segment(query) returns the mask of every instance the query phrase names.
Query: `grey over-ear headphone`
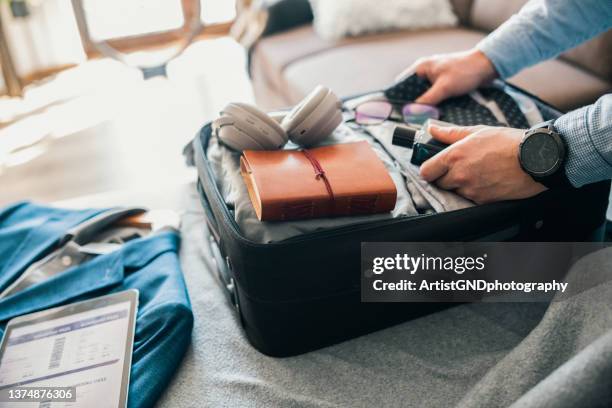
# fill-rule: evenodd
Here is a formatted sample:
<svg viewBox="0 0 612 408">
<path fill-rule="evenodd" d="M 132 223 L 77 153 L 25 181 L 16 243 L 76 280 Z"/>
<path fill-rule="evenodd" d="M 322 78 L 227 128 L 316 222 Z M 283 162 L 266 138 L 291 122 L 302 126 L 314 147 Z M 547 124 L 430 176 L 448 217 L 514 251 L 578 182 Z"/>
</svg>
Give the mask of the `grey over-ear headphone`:
<svg viewBox="0 0 612 408">
<path fill-rule="evenodd" d="M 220 117 L 213 122 L 213 129 L 223 144 L 237 151 L 250 150 L 274 150 L 282 148 L 289 139 L 300 146 L 311 146 L 329 137 L 342 121 L 341 103 L 337 96 L 326 87 L 318 86 L 303 100 L 290 111 L 283 119 L 280 124 L 270 116 L 251 105 L 243 103 L 230 103 L 221 112 Z"/>
</svg>

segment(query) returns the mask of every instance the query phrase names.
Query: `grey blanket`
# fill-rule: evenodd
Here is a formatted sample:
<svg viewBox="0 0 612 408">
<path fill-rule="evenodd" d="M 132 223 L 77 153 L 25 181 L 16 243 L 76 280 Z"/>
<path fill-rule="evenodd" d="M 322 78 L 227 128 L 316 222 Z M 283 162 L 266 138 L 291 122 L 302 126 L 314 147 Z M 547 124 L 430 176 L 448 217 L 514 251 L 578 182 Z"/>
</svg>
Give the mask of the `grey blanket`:
<svg viewBox="0 0 612 408">
<path fill-rule="evenodd" d="M 612 284 L 608 282 L 570 299 L 550 304 L 465 304 L 337 345 L 295 357 L 280 359 L 263 356 L 249 345 L 232 310 L 211 273 L 214 266 L 204 243 L 206 228 L 196 196 L 193 191 L 183 220 L 181 260 L 195 315 L 192 345 L 173 381 L 159 402 L 159 406 L 178 407 L 505 407 L 571 407 L 612 406 Z M 583 260 L 573 270 L 574 276 L 581 277 L 610 272 L 612 251 L 603 251 Z"/>
</svg>

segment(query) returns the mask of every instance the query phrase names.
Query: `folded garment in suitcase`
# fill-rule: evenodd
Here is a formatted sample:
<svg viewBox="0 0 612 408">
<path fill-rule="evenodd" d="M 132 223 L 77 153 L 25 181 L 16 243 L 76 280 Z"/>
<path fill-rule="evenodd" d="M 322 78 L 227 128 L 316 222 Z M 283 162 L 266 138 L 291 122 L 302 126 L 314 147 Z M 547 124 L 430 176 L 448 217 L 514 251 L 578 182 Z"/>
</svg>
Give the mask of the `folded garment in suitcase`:
<svg viewBox="0 0 612 408">
<path fill-rule="evenodd" d="M 396 205 L 392 212 L 372 215 L 313 219 L 284 222 L 263 222 L 259 221 L 249 197 L 247 188 L 240 173 L 240 154 L 220 145 L 216 137 L 211 138 L 207 150 L 208 160 L 226 205 L 243 235 L 254 242 L 268 243 L 281 241 L 311 232 L 363 223 L 368 223 L 395 218 L 418 215 L 419 212 L 432 211 L 440 212 L 473 206 L 473 203 L 451 192 L 440 189 L 424 181 L 418 174 L 418 168 L 410 163 L 408 157 L 405 170 L 386 150 L 395 151 L 399 156 L 409 154 L 410 150 L 390 145 L 393 124 L 388 124 L 375 128 L 369 132 L 357 131 L 343 123 L 324 144 L 349 143 L 363 140 L 368 141 L 385 166 L 396 186 L 397 196 Z M 378 142 L 372 133 L 377 133 L 382 143 Z"/>
<path fill-rule="evenodd" d="M 575 189 L 548 191 L 530 199 L 495 203 L 477 206 L 451 192 L 441 190 L 423 181 L 408 160 L 409 150 L 391 144 L 391 123 L 365 128 L 347 123 L 338 129 L 328 143 L 367 140 L 385 164 L 398 189 L 398 203 L 392 213 L 358 217 L 326 218 L 278 223 L 263 223 L 257 220 L 239 172 L 239 156 L 219 144 L 209 123 L 203 127 L 185 151 L 188 161 L 197 166 L 199 192 L 209 228 L 207 241 L 215 255 L 218 276 L 239 316 L 249 341 L 261 352 L 274 356 L 294 355 L 351 338 L 450 306 L 439 303 L 360 303 L 360 254 L 362 242 L 420 241 L 585 241 L 597 239 L 603 230 L 610 183 L 602 182 Z M 441 107 L 443 121 L 453 117 L 464 126 L 481 123 L 487 114 L 470 115 L 472 103 L 462 97 L 449 100 Z M 492 89 L 480 91 L 496 101 L 513 127 L 526 127 L 525 118 L 504 91 L 509 85 L 498 82 Z M 528 97 L 535 103 L 544 119 L 551 119 L 561 115 L 556 109 L 514 87 L 512 91 Z M 392 98 L 411 98 L 410 89 L 414 88 L 414 78 L 385 91 Z"/>
</svg>

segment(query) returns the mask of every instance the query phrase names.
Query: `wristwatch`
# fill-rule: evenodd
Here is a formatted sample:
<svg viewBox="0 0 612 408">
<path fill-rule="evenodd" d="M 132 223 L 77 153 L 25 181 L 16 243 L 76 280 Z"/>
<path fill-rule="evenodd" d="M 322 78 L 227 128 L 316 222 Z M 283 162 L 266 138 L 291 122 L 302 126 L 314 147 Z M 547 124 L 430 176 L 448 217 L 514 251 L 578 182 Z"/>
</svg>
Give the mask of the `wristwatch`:
<svg viewBox="0 0 612 408">
<path fill-rule="evenodd" d="M 518 160 L 523 170 L 528 174 L 536 181 L 550 188 L 555 188 L 570 187 L 571 185 L 566 175 L 564 167 L 566 155 L 566 147 L 563 139 L 554 129 L 553 120 L 536 125 L 526 132 L 519 146 Z"/>
</svg>

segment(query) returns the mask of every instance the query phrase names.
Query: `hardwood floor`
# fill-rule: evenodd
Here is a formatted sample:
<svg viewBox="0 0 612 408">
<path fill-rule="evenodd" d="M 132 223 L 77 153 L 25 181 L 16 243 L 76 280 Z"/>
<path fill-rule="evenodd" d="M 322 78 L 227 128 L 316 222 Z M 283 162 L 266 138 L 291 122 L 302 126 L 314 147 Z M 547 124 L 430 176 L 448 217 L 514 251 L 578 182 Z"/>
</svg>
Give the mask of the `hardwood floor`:
<svg viewBox="0 0 612 408">
<path fill-rule="evenodd" d="M 94 60 L 59 74 L 53 79 L 28 87 L 23 100 L 9 99 L 0 100 L 0 206 L 26 199 L 41 202 L 52 202 L 86 196 L 97 197 L 105 194 L 109 197 L 122 193 L 147 196 L 157 195 L 167 207 L 169 193 L 195 179 L 195 172 L 185 166 L 181 153 L 183 147 L 205 121 L 211 120 L 229 100 L 252 102 L 252 91 L 245 69 L 245 57 L 242 48 L 229 38 L 196 42 L 181 56 L 168 65 L 168 78 L 157 77 L 144 81 L 140 71 L 111 60 Z"/>
</svg>

